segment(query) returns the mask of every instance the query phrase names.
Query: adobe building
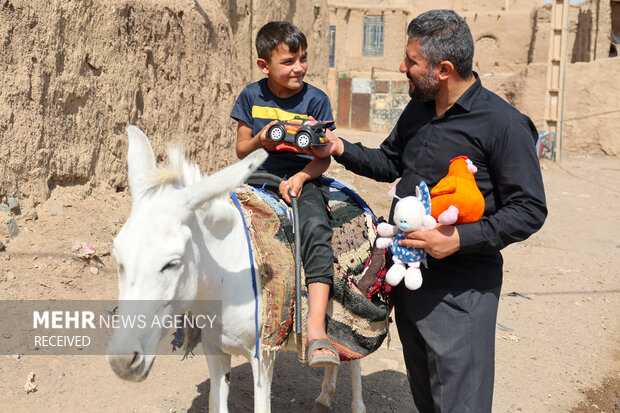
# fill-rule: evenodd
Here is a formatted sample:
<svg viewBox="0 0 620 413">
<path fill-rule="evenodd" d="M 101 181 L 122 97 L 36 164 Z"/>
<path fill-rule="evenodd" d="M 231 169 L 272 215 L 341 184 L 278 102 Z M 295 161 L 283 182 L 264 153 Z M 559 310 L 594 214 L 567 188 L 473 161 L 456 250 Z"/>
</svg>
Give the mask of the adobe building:
<svg viewBox="0 0 620 413">
<path fill-rule="evenodd" d="M 544 107 L 546 87 L 546 74 L 551 28 L 551 3 L 533 0 L 471 0 L 463 1 L 441 0 L 432 1 L 386 0 L 375 2 L 371 5 L 359 0 L 329 0 L 330 42 L 328 92 L 335 106 L 338 126 L 378 131 L 389 131 L 409 99 L 407 79 L 397 70 L 403 58 L 406 41 L 406 29 L 410 20 L 424 11 L 436 8 L 451 8 L 464 17 L 470 26 L 475 43 L 474 69 L 481 77 L 484 85 L 529 115 L 539 129 L 544 130 Z M 594 153 L 603 152 L 609 155 L 620 155 L 620 135 L 614 125 L 620 124 L 620 59 L 615 59 L 620 28 L 620 0 L 587 0 L 570 5 L 566 85 L 565 91 L 564 150 Z"/>
<path fill-rule="evenodd" d="M 126 186 L 126 126 L 135 123 L 150 136 L 157 154 L 167 142 L 182 141 L 191 160 L 198 162 L 204 172 L 216 170 L 235 159 L 236 124 L 228 117 L 235 99 L 246 84 L 264 76 L 257 70 L 254 40 L 258 29 L 269 20 L 288 20 L 301 27 L 308 39 L 310 68 L 305 80 L 329 92 L 339 127 L 389 131 L 409 99 L 407 81 L 398 70 L 404 51 L 407 23 L 421 12 L 436 7 L 454 8 L 469 21 L 476 43 L 475 66 L 485 85 L 530 116 L 540 129 L 543 121 L 551 5 L 531 0 L 346 0 L 192 0 L 97 0 L 83 1 L 4 0 L 0 12 L 0 196 L 30 197 L 33 203 L 44 201 L 55 187 L 79 184 L 107 185 L 120 191 Z M 620 1 L 588 0 L 571 6 L 569 60 L 565 96 L 565 148 L 570 151 L 620 155 L 620 59 L 615 57 L 620 29 Z"/>
</svg>

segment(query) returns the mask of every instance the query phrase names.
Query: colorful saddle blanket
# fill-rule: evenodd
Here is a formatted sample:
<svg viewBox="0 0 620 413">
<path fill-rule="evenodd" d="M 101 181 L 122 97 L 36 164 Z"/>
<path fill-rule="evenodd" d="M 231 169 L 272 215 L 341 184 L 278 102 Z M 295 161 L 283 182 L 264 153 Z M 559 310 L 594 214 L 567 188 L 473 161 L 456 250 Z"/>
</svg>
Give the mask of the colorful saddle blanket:
<svg viewBox="0 0 620 413">
<path fill-rule="evenodd" d="M 330 196 L 329 207 L 331 211 L 330 223 L 334 231 L 332 242 L 335 256 L 334 270 L 333 295 L 328 305 L 327 318 L 327 334 L 343 360 L 359 359 L 375 351 L 387 336 L 389 309 L 389 285 L 384 282 L 385 268 L 385 250 L 373 250 L 376 233 L 376 218 L 366 203 L 353 191 L 341 183 L 330 178 L 324 178 L 324 184 L 329 188 Z M 235 193 L 241 205 L 251 241 L 255 263 L 262 283 L 262 317 L 264 321 L 260 339 L 261 347 L 272 350 L 280 348 L 285 342 L 293 327 L 294 319 L 295 287 L 294 277 L 295 271 L 292 211 L 283 201 L 266 191 L 249 186 L 241 186 Z M 302 272 L 302 320 L 306 321 L 308 298 Z M 305 336 L 298 343 L 298 356 L 301 361 L 305 361 Z"/>
</svg>

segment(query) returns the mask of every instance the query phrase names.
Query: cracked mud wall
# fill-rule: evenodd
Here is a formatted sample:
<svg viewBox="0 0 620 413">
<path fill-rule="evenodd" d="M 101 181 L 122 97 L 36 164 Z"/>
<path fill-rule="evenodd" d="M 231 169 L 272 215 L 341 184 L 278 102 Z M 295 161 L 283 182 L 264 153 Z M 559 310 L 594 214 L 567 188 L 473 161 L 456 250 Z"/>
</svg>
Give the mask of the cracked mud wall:
<svg viewBox="0 0 620 413">
<path fill-rule="evenodd" d="M 288 17 L 290 13 L 306 33 L 312 46 L 328 34 L 328 25 L 316 24 L 327 20 L 325 1 L 316 0 L 296 5 L 292 0 L 285 14 L 279 2 L 265 0 L 253 18 L 252 33 L 240 14 L 249 13 L 244 1 L 192 0 L 54 0 L 48 1 L 0 0 L 0 196 L 30 197 L 35 204 L 46 199 L 54 187 L 75 184 L 105 184 L 120 189 L 126 187 L 126 126 L 136 123 L 150 137 L 157 155 L 164 153 L 164 146 L 171 142 L 182 142 L 190 159 L 199 163 L 203 172 L 211 172 L 233 161 L 236 127 L 229 117 L 234 100 L 251 77 L 251 54 L 254 48 L 248 39 L 242 46 L 239 39 L 243 34 L 254 33 L 267 19 Z M 308 79 L 326 79 L 327 54 L 310 49 L 311 57 L 318 61 Z"/>
<path fill-rule="evenodd" d="M 192 158 L 200 162 L 203 169 L 220 167 L 230 159 L 235 132 L 221 126 L 228 124 L 228 113 L 233 101 L 232 90 L 239 88 L 239 81 L 231 76 L 233 64 L 230 54 L 231 38 L 229 22 L 216 1 L 39 1 L 3 0 L 0 6 L 0 193 L 22 196 L 32 195 L 39 200 L 46 198 L 55 186 L 75 183 L 102 182 L 122 189 L 126 184 L 126 128 L 128 124 L 137 124 L 151 137 L 157 153 L 161 153 L 163 143 L 182 140 Z"/>
</svg>

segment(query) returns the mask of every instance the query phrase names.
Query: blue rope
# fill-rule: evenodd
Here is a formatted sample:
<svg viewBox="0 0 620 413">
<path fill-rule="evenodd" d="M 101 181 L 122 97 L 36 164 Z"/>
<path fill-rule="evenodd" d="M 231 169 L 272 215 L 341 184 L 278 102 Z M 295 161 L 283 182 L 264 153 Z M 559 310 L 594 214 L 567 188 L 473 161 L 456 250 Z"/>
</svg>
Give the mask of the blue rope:
<svg viewBox="0 0 620 413">
<path fill-rule="evenodd" d="M 254 261 L 251 242 L 249 233 L 239 200 L 234 192 L 230 192 L 230 196 L 240 213 L 241 217 L 245 230 L 246 239 L 248 244 L 249 257 L 252 275 L 252 282 L 254 294 L 255 304 L 255 342 L 256 350 L 254 358 L 259 359 L 258 351 L 259 347 L 258 319 L 258 305 L 257 294 L 258 296 L 257 288 L 256 277 L 254 265 Z"/>
</svg>

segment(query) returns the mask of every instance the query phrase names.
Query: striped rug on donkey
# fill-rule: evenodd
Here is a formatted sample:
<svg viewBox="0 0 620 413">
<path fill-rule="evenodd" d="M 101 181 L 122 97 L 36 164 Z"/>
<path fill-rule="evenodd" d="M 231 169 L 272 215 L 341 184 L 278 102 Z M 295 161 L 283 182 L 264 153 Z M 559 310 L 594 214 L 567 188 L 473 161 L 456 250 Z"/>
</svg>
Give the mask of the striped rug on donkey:
<svg viewBox="0 0 620 413">
<path fill-rule="evenodd" d="M 373 248 L 376 235 L 376 218 L 366 203 L 352 190 L 341 183 L 330 178 L 324 178 L 324 183 L 329 189 L 330 223 L 334 231 L 332 242 L 334 251 L 334 278 L 332 294 L 327 311 L 327 334 L 343 361 L 362 358 L 379 348 L 388 333 L 389 305 L 389 285 L 384 281 L 385 269 L 385 251 Z M 263 300 L 262 316 L 265 321 L 260 339 L 262 346 L 268 349 L 276 349 L 283 345 L 294 324 L 294 247 L 292 213 L 289 207 L 269 192 L 248 186 L 243 186 L 235 191 L 242 207 L 252 242 L 255 260 L 263 286 L 262 296 Z M 303 316 L 302 337 L 296 337 L 299 361 L 306 361 L 305 321 L 307 316 L 308 298 L 302 269 L 302 306 Z"/>
</svg>

